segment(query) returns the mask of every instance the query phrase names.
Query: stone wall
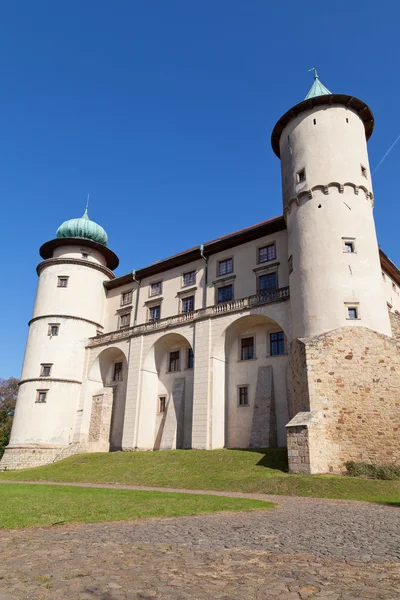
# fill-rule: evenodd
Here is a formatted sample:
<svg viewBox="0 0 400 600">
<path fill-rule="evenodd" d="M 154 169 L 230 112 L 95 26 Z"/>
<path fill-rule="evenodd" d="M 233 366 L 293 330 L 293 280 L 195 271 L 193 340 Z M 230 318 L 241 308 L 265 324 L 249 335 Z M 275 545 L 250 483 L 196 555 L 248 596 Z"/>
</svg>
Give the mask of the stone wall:
<svg viewBox="0 0 400 600">
<path fill-rule="evenodd" d="M 344 463 L 349 460 L 391 464 L 400 461 L 400 342 L 363 327 L 344 327 L 320 336 L 298 340 L 298 344 L 293 345 L 293 364 L 302 363 L 305 355 L 307 368 L 292 387 L 292 391 L 299 390 L 301 395 L 299 403 L 304 404 L 304 389 L 309 388 L 309 410 L 314 416 L 307 425 L 307 443 L 309 447 L 310 473 L 327 472 L 338 473 L 342 471 Z M 288 425 L 288 450 L 298 450 L 304 434 L 294 419 Z M 298 473 L 298 467 L 292 462 L 291 470 Z"/>
<path fill-rule="evenodd" d="M 289 415 L 291 419 L 298 413 L 304 411 L 309 410 L 309 395 L 306 360 L 306 346 L 300 339 L 295 339 L 290 343 L 289 354 L 289 360 L 287 374 L 287 388 Z"/>
<path fill-rule="evenodd" d="M 395 339 L 400 340 L 400 313 L 397 311 L 393 312 L 389 310 L 389 314 L 392 331 L 392 334 Z"/>
</svg>

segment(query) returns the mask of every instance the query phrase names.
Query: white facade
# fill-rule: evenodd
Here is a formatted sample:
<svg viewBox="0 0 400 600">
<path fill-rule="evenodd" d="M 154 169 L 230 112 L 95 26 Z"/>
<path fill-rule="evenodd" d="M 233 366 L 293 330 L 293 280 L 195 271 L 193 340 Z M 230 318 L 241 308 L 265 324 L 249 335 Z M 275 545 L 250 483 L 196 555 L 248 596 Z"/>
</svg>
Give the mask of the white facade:
<svg viewBox="0 0 400 600">
<path fill-rule="evenodd" d="M 56 239 L 42 246 L 43 262 L 38 266 L 39 284 L 30 327 L 11 441 L 2 462 L 4 469 L 48 462 L 78 451 L 151 449 L 285 446 L 289 415 L 286 378 L 289 345 L 293 339 L 313 336 L 345 326 L 360 325 L 391 336 L 388 310 L 400 312 L 400 275 L 390 261 L 379 253 L 373 217 L 373 197 L 366 142 L 366 127 L 358 112 L 334 95 L 331 103 L 303 103 L 295 107 L 297 116 L 281 118 L 275 150 L 281 157 L 284 215 L 214 241 L 116 279 L 112 271 L 118 261 L 113 253 L 92 239 Z M 59 329 L 51 336 L 53 325 Z"/>
</svg>

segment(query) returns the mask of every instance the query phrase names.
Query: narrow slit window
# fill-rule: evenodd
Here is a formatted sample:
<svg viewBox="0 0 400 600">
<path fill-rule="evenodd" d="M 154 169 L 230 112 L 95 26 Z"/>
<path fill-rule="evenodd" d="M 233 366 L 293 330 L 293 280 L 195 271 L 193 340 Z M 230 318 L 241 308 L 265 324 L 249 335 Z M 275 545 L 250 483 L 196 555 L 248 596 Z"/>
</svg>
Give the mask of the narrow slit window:
<svg viewBox="0 0 400 600">
<path fill-rule="evenodd" d="M 316 125 L 316 119 L 313 119 L 313 124 Z"/>
<path fill-rule="evenodd" d="M 48 334 L 50 337 L 57 336 L 59 333 L 59 324 L 49 324 L 48 329 Z"/>
<path fill-rule="evenodd" d="M 114 363 L 114 370 L 113 377 L 113 381 L 122 381 L 122 362 L 116 362 L 118 363 Z"/>
<path fill-rule="evenodd" d="M 241 406 L 247 406 L 249 405 L 249 401 L 248 386 L 239 386 L 238 391 L 238 405 Z"/>
<path fill-rule="evenodd" d="M 165 413 L 166 411 L 166 396 L 160 396 L 159 399 L 159 408 L 158 412 L 161 413 Z"/>
</svg>

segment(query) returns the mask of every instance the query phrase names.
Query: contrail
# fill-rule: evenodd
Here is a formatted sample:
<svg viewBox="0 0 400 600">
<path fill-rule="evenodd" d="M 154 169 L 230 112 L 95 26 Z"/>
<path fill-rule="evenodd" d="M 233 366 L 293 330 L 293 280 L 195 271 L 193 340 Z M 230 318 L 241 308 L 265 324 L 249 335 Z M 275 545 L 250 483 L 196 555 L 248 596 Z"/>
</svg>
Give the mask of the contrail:
<svg viewBox="0 0 400 600">
<path fill-rule="evenodd" d="M 372 173 L 372 175 L 373 175 L 384 161 L 393 148 L 396 144 L 400 138 L 400 135 L 399 135 L 394 142 L 387 151 L 376 167 Z"/>
</svg>

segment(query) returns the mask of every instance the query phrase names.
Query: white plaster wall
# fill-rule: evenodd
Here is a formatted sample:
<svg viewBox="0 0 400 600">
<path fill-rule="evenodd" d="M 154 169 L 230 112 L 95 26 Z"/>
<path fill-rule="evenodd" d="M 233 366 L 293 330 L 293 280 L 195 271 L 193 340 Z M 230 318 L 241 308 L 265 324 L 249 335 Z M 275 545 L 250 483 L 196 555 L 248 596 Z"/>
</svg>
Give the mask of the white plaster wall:
<svg viewBox="0 0 400 600">
<path fill-rule="evenodd" d="M 358 325 L 365 326 L 390 336 L 391 331 L 383 289 L 379 255 L 374 222 L 370 202 L 361 191 L 357 196 L 352 189 L 345 188 L 343 195 L 333 188 L 327 196 L 317 191 L 312 199 L 304 200 L 297 207 L 294 203 L 287 217 L 289 239 L 288 244 L 289 252 L 293 257 L 293 270 L 290 279 L 293 337 L 306 337 L 348 325 Z M 359 307 L 359 320 L 347 320 L 346 303 Z M 343 252 L 343 237 L 354 238 L 356 251 L 352 254 Z"/>
<path fill-rule="evenodd" d="M 130 311 L 131 318 L 130 321 L 130 326 L 134 325 L 135 312 L 137 299 L 137 283 L 132 281 L 133 282 L 107 291 L 106 298 L 105 323 L 104 331 L 109 332 L 117 330 L 119 327 L 119 314 Z M 122 305 L 122 294 L 131 291 L 132 291 L 132 303 L 128 305 Z"/>
<path fill-rule="evenodd" d="M 42 382 L 28 382 L 20 386 L 10 441 L 10 445 L 43 444 L 59 444 L 66 445 L 72 441 L 74 423 L 81 385 L 77 384 L 47 381 Z M 46 403 L 36 403 L 36 391 L 38 389 L 49 389 Z"/>
<path fill-rule="evenodd" d="M 350 182 L 358 186 L 364 185 L 371 193 L 372 187 L 364 125 L 356 113 L 350 109 L 340 105 L 322 105 L 300 114 L 290 121 L 282 133 L 280 140 L 280 146 L 282 174 L 283 203 L 285 207 L 288 200 L 303 191 L 311 188 L 316 185 L 326 185 L 331 182 L 345 183 Z M 296 174 L 302 169 L 306 169 L 306 181 L 297 184 Z M 362 176 L 361 163 L 367 170 L 367 177 Z"/>
<path fill-rule="evenodd" d="M 208 262 L 207 306 L 213 305 L 217 303 L 216 289 L 219 281 L 229 277 L 235 276 L 233 282 L 233 291 L 234 299 L 244 298 L 257 293 L 257 274 L 252 270 L 261 267 L 268 267 L 275 263 L 279 263 L 276 269 L 278 276 L 278 287 L 286 287 L 288 284 L 288 264 L 287 241 L 287 231 L 280 231 L 275 234 L 261 237 L 258 239 L 210 256 Z M 275 241 L 276 246 L 276 259 L 259 264 L 258 261 L 258 248 L 265 246 Z M 233 257 L 233 273 L 222 276 L 218 276 L 218 261 Z M 217 284 L 213 283 L 215 280 Z"/>
<path fill-rule="evenodd" d="M 103 255 L 98 251 L 90 247 L 84 245 L 84 241 L 81 246 L 68 245 L 64 246 L 60 246 L 55 248 L 53 254 L 53 258 L 68 258 L 84 260 L 105 266 L 106 266 L 106 261 Z M 87 258 L 83 258 L 81 254 L 88 254 Z"/>
<path fill-rule="evenodd" d="M 35 303 L 32 317 L 55 314 L 74 316 L 87 319 L 103 325 L 105 305 L 105 291 L 103 283 L 108 277 L 101 271 L 84 265 L 70 264 L 64 264 L 60 258 L 60 264 L 52 264 L 43 269 L 40 275 Z M 57 287 L 58 276 L 69 276 L 67 288 Z"/>
</svg>

